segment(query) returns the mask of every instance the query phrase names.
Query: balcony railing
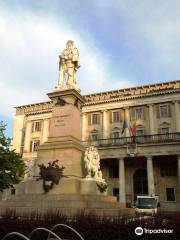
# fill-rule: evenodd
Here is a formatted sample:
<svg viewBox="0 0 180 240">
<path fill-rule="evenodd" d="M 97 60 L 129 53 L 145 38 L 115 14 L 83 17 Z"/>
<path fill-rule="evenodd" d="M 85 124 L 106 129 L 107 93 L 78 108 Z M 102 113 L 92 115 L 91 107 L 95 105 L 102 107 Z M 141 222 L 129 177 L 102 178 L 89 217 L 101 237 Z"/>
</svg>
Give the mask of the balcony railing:
<svg viewBox="0 0 180 240">
<path fill-rule="evenodd" d="M 111 138 L 106 139 L 102 139 L 85 141 L 83 143 L 84 146 L 92 146 L 90 145 L 101 147 L 117 146 L 121 146 L 133 143 L 140 144 L 148 144 L 165 143 L 180 142 L 180 132 L 175 133 L 161 134 L 149 135 L 135 136 L 129 137 Z"/>
</svg>

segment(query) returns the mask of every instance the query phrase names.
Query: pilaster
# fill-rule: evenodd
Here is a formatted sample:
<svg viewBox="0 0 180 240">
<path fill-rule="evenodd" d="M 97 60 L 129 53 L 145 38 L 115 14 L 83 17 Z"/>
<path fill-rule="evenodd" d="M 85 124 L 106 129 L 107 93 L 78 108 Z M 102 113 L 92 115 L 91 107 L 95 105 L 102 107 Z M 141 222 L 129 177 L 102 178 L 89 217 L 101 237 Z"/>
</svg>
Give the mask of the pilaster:
<svg viewBox="0 0 180 240">
<path fill-rule="evenodd" d="M 129 107 L 125 107 L 127 108 L 124 108 L 124 113 L 125 119 L 124 119 L 127 123 L 128 124 L 128 128 L 125 129 L 125 135 L 126 137 L 130 137 L 129 126 L 130 121 L 129 112 Z"/>
<path fill-rule="evenodd" d="M 26 124 L 26 132 L 25 137 L 24 148 L 24 152 L 29 152 L 30 147 L 31 133 L 31 128 L 32 124 L 31 121 L 28 121 Z"/>
<path fill-rule="evenodd" d="M 180 109 L 179 102 L 177 101 L 174 102 L 175 116 L 175 127 L 176 131 L 175 129 L 176 132 L 180 132 L 180 120 L 179 122 L 180 116 L 180 111 L 179 107 Z"/>
<path fill-rule="evenodd" d="M 85 141 L 87 138 L 87 123 L 88 125 L 87 120 L 87 113 L 82 113 L 81 130 L 82 128 L 81 132 L 82 130 L 82 141 Z"/>
<path fill-rule="evenodd" d="M 148 105 L 149 109 L 149 126 L 150 134 L 153 135 L 155 134 L 154 117 L 153 114 L 153 104 L 149 104 L 151 105 Z"/>
<path fill-rule="evenodd" d="M 109 138 L 108 137 L 108 133 L 107 118 L 107 110 L 103 110 L 105 111 L 102 111 L 103 115 L 103 139 Z"/>
</svg>

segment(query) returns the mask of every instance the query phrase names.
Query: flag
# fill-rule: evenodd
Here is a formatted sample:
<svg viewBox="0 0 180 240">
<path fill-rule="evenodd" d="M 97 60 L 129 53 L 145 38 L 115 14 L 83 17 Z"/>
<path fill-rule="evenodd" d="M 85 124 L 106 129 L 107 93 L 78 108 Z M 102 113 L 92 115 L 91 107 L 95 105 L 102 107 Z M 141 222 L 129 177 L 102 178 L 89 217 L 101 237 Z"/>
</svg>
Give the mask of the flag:
<svg viewBox="0 0 180 240">
<path fill-rule="evenodd" d="M 133 125 L 129 127 L 130 132 L 132 135 L 133 136 L 137 135 L 136 134 L 136 123 L 133 124 Z"/>
<path fill-rule="evenodd" d="M 122 135 L 127 127 L 128 129 L 128 123 L 126 119 L 125 119 L 123 123 L 122 133 Z"/>
</svg>

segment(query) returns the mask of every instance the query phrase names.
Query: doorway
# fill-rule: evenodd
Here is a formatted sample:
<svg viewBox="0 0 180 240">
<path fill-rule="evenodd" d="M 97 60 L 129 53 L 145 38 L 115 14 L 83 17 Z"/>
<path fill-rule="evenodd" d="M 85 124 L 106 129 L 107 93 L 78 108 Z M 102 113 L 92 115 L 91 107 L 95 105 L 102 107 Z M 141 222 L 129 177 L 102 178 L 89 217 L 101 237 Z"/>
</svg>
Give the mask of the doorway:
<svg viewBox="0 0 180 240">
<path fill-rule="evenodd" d="M 136 170 L 133 176 L 133 180 L 134 196 L 134 200 L 136 199 L 137 195 L 148 195 L 148 187 L 147 174 L 147 170 L 145 169 L 139 169 L 137 170 Z"/>
</svg>

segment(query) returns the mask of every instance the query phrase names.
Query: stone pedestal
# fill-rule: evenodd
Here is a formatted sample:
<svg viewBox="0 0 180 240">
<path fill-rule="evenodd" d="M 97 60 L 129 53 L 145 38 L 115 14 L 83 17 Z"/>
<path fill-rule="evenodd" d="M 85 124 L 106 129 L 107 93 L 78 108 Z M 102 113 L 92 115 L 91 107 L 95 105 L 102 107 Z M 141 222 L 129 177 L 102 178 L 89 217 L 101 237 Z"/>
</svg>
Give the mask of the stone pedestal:
<svg viewBox="0 0 180 240">
<path fill-rule="evenodd" d="M 92 179 L 85 179 L 87 178 L 81 180 L 80 189 L 80 194 L 83 195 L 107 195 L 107 191 L 103 193 L 101 193 L 98 189 L 97 185 L 96 180 Z"/>
<path fill-rule="evenodd" d="M 37 163 L 35 176 L 39 174 L 38 164 L 46 164 L 55 160 L 59 160 L 59 164 L 65 167 L 64 174 L 70 176 L 83 177 L 83 166 L 82 161 L 84 150 L 84 148 L 81 143 L 81 106 L 84 101 L 82 96 L 74 89 L 69 89 L 67 90 L 55 91 L 51 93 L 48 93 L 48 95 L 54 104 L 52 118 L 50 122 L 50 129 L 49 134 L 48 141 L 39 147 L 37 155 Z"/>
</svg>

